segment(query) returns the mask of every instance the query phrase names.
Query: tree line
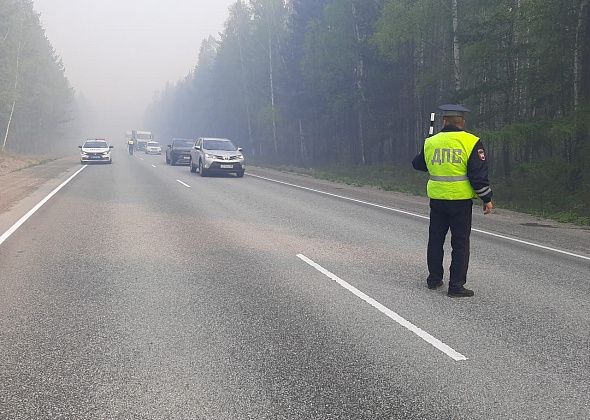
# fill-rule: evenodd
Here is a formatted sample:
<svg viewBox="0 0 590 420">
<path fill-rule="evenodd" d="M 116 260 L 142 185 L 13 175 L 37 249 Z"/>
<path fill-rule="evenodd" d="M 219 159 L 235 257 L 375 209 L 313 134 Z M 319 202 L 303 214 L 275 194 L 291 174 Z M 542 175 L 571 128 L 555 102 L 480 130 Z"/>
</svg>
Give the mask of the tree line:
<svg viewBox="0 0 590 420">
<path fill-rule="evenodd" d="M 73 116 L 73 105 L 74 93 L 65 75 L 64 66 L 47 38 L 39 20 L 39 15 L 33 10 L 33 2 L 29 0 L 0 0 L 0 150 L 5 151 L 34 154 L 52 151 L 52 146 L 71 128 Z"/>
<path fill-rule="evenodd" d="M 160 92 L 147 113 L 147 120 L 161 136 L 224 136 L 234 139 L 260 161 L 301 165 L 375 165 L 406 164 L 421 147 L 428 130 L 430 113 L 441 103 L 461 103 L 472 109 L 468 128 L 481 136 L 488 149 L 493 177 L 510 186 L 527 176 L 578 196 L 586 204 L 590 184 L 588 156 L 590 152 L 590 8 L 588 0 L 308 0 L 238 0 L 231 7 L 223 32 L 202 42 L 197 66 L 186 78 Z M 530 194 L 545 194 L 545 188 L 531 186 Z M 516 197 L 524 191 L 515 187 L 505 190 Z"/>
</svg>

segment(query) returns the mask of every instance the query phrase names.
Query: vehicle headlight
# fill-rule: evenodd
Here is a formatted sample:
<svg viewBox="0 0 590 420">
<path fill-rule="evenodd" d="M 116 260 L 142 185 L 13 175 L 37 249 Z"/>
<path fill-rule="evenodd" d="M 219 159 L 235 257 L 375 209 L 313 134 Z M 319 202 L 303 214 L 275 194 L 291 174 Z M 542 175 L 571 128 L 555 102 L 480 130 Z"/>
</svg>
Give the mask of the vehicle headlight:
<svg viewBox="0 0 590 420">
<path fill-rule="evenodd" d="M 106 151 L 108 152 L 103 152 L 103 156 L 108 156 L 110 153 L 110 151 Z"/>
<path fill-rule="evenodd" d="M 205 156 L 208 159 L 216 159 L 216 156 L 211 154 L 206 153 Z"/>
<path fill-rule="evenodd" d="M 245 157 L 241 154 L 239 154 L 235 157 L 239 160 L 245 159 L 243 158 Z"/>
</svg>

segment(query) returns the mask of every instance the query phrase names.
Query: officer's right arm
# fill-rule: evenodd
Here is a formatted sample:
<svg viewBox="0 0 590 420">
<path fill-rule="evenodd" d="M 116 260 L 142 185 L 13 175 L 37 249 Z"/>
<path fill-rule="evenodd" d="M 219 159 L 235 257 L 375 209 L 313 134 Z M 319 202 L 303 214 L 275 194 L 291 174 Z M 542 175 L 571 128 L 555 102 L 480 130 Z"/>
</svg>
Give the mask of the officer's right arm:
<svg viewBox="0 0 590 420">
<path fill-rule="evenodd" d="M 412 162 L 412 164 L 413 168 L 420 171 L 426 172 L 428 171 L 425 159 L 424 152 L 423 150 L 422 152 L 415 157 Z"/>
</svg>

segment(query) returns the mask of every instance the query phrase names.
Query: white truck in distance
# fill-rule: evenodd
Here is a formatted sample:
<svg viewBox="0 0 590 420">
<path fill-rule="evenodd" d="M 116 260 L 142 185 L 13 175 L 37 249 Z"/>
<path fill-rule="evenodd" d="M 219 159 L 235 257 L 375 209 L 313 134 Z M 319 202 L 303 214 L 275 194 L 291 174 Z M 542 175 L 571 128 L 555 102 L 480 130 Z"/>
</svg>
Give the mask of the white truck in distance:
<svg viewBox="0 0 590 420">
<path fill-rule="evenodd" d="M 145 151 L 146 149 L 147 143 L 153 141 L 153 135 L 150 131 L 146 131 L 132 130 L 132 139 L 134 142 L 136 150 L 141 151 Z"/>
</svg>

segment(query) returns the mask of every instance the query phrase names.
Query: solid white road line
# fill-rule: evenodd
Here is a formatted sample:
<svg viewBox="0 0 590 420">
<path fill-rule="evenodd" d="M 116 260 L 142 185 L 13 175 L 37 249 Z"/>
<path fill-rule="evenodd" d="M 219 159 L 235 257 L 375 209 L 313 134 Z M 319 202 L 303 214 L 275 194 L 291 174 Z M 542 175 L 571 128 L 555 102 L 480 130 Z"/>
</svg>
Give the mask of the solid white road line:
<svg viewBox="0 0 590 420">
<path fill-rule="evenodd" d="M 154 168 L 157 168 L 157 166 L 152 164 L 151 166 Z"/>
<path fill-rule="evenodd" d="M 480 233 L 486 235 L 510 241 L 549 251 L 582 259 L 590 261 L 590 257 L 582 255 L 559 249 L 554 248 L 539 244 L 522 240 L 515 238 L 478 229 L 472 228 L 472 231 Z"/>
<path fill-rule="evenodd" d="M 429 217 L 420 215 L 413 213 L 389 207 L 369 202 L 335 194 L 311 188 L 285 182 L 277 180 L 248 173 L 249 176 L 280 184 L 292 187 L 325 195 L 333 197 L 374 207 L 394 212 L 411 216 L 423 219 L 429 220 Z"/>
<path fill-rule="evenodd" d="M 383 305 L 340 278 L 305 256 L 300 253 L 297 257 L 329 278 L 336 282 L 341 286 L 351 292 L 358 297 L 384 314 L 397 323 L 415 334 L 451 358 L 456 361 L 464 361 L 468 358 L 456 351 L 444 343 L 402 317 L 398 314 Z"/>
<path fill-rule="evenodd" d="M 191 186 L 187 184 L 182 181 L 177 179 L 176 181 L 182 185 L 188 188 L 191 188 Z"/>
<path fill-rule="evenodd" d="M 300 189 L 357 203 L 398 213 L 422 219 L 429 220 L 429 217 L 406 211 L 374 203 L 356 199 L 315 189 L 294 184 L 269 178 L 252 174 L 247 174 L 248 176 Z M 590 257 L 551 247 L 495 233 L 473 228 L 472 231 L 485 235 L 494 237 L 518 243 L 537 248 L 589 261 L 590 261 Z"/>
<path fill-rule="evenodd" d="M 56 188 L 48 195 L 36 205 L 10 228 L 6 232 L 0 236 L 0 246 L 16 231 L 34 214 L 46 203 L 74 178 L 88 166 L 84 165 L 64 182 Z"/>
</svg>

